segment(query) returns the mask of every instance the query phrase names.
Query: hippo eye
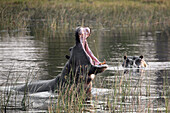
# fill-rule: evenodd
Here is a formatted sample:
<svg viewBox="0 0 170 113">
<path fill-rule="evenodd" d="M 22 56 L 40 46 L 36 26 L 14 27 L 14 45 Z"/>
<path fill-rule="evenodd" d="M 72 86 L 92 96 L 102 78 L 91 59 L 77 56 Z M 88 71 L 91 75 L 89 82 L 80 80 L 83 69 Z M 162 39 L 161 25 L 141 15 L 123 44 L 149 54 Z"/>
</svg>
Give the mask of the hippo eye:
<svg viewBox="0 0 170 113">
<path fill-rule="evenodd" d="M 135 62 L 136 65 L 140 65 L 141 63 L 141 59 L 137 59 Z"/>
<path fill-rule="evenodd" d="M 69 48 L 69 52 L 70 51 L 74 48 Z"/>
<path fill-rule="evenodd" d="M 130 65 L 133 65 L 133 62 L 131 60 Z"/>
</svg>

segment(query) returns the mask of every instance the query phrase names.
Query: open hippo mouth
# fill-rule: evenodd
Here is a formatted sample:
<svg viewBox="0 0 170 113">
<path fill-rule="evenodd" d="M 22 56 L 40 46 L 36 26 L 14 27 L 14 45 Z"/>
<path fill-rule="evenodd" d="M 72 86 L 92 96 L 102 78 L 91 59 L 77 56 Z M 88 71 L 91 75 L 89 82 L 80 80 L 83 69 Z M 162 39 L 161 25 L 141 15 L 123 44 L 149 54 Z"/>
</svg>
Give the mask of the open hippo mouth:
<svg viewBox="0 0 170 113">
<path fill-rule="evenodd" d="M 79 39 L 83 49 L 86 54 L 90 60 L 90 63 L 93 65 L 102 65 L 107 63 L 105 61 L 102 63 L 96 58 L 90 49 L 88 45 L 87 39 L 90 35 L 91 31 L 90 28 L 86 27 L 82 28 L 84 27 L 78 27 L 76 31 L 78 31 Z"/>
<path fill-rule="evenodd" d="M 104 71 L 108 66 L 107 67 L 105 60 L 104 62 L 100 62 L 94 55 L 92 51 L 90 49 L 88 45 L 87 39 L 90 35 L 91 33 L 91 29 L 87 27 L 78 27 L 76 30 L 78 36 L 76 36 L 80 38 L 78 39 L 77 39 L 81 45 L 83 49 L 83 50 L 89 59 L 91 65 L 96 68 L 96 73 L 100 73 Z"/>
</svg>

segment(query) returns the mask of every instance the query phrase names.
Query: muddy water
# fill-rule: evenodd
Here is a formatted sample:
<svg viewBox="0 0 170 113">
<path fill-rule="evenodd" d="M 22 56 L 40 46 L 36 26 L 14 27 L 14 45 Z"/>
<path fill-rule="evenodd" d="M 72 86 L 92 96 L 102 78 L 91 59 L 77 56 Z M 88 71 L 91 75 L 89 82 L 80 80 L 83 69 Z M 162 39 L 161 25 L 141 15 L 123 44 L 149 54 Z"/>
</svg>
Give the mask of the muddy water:
<svg viewBox="0 0 170 113">
<path fill-rule="evenodd" d="M 106 60 L 109 67 L 104 73 L 97 75 L 93 83 L 92 96 L 91 104 L 95 107 L 90 110 L 100 112 L 110 112 L 114 111 L 127 112 L 165 112 L 168 107 L 168 102 L 170 103 L 170 65 L 170 37 L 163 31 L 141 32 L 137 33 L 129 32 L 115 32 L 115 30 L 99 28 L 93 28 L 92 34 L 88 41 L 90 47 L 94 53 L 101 61 Z M 17 85 L 23 84 L 28 80 L 43 80 L 52 79 L 60 73 L 67 60 L 64 55 L 69 54 L 68 49 L 75 44 L 74 29 L 72 29 L 68 32 L 57 33 L 53 36 L 46 35 L 40 30 L 35 32 L 31 29 L 22 28 L 17 30 L 0 30 L 0 75 L 1 97 L 5 88 L 13 83 Z M 50 101 L 48 97 L 55 97 L 54 93 L 46 92 L 29 94 L 31 105 L 30 109 L 26 109 L 29 111 L 46 112 Z M 144 69 L 125 69 L 120 66 L 124 55 L 133 56 L 143 55 L 148 64 L 148 67 Z M 22 94 L 19 94 L 10 102 L 8 108 L 13 111 L 21 111 L 24 110 L 20 107 Z M 18 108 L 13 109 L 12 106 L 18 106 Z M 1 101 L 1 107 L 3 102 Z"/>
</svg>

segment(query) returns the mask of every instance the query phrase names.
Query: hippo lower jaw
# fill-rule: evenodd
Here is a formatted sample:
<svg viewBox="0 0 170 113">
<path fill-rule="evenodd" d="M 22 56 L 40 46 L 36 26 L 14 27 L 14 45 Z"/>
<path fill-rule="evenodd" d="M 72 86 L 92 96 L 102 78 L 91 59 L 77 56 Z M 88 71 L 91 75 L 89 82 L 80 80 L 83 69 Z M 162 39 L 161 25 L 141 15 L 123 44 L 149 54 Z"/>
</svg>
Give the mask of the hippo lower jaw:
<svg viewBox="0 0 170 113">
<path fill-rule="evenodd" d="M 101 73 L 107 69 L 108 65 L 92 65 L 89 71 L 89 75 L 94 74 L 96 75 L 97 73 Z"/>
</svg>

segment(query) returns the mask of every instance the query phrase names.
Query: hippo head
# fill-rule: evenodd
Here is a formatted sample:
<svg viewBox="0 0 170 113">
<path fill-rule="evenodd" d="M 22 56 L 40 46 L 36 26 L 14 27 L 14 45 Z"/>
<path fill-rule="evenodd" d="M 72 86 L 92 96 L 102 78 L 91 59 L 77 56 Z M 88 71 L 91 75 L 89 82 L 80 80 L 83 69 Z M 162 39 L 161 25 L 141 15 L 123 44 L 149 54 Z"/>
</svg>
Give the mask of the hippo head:
<svg viewBox="0 0 170 113">
<path fill-rule="evenodd" d="M 147 67 L 147 64 L 144 59 L 142 55 L 138 57 L 134 56 L 124 56 L 124 60 L 122 66 L 128 68 L 137 67 L 138 68 L 143 67 Z"/>
</svg>

